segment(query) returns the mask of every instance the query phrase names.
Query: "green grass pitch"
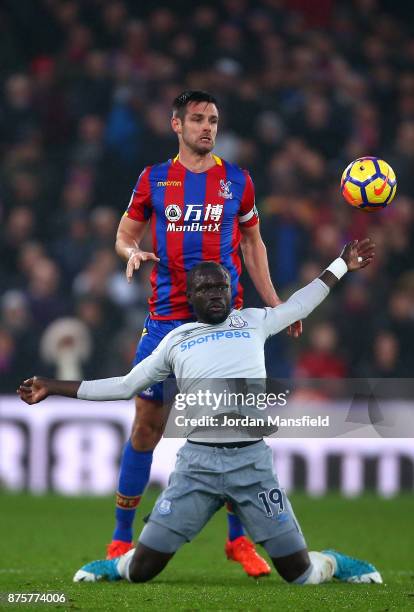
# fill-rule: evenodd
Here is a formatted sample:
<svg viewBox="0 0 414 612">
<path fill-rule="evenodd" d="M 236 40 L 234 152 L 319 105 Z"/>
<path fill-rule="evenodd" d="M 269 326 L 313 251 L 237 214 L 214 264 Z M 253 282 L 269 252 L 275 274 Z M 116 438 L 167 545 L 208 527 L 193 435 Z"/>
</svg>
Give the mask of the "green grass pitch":
<svg viewBox="0 0 414 612">
<path fill-rule="evenodd" d="M 22 605 L 18 608 L 42 610 L 208 610 L 301 610 L 305 611 L 334 610 L 389 611 L 414 609 L 414 555 L 413 551 L 414 497 L 409 495 L 387 500 L 368 495 L 350 501 L 335 495 L 313 499 L 302 494 L 292 496 L 293 505 L 311 549 L 318 550 L 329 547 L 372 561 L 383 574 L 385 585 L 352 585 L 336 583 L 305 587 L 291 586 L 283 583 L 274 570 L 270 577 L 255 581 L 246 577 L 239 565 L 226 560 L 223 551 L 226 523 L 224 510 L 218 513 L 194 542 L 183 547 L 162 574 L 152 582 L 141 585 L 125 583 L 73 584 L 72 578 L 75 571 L 86 562 L 102 557 L 112 526 L 113 500 L 108 498 L 67 498 L 49 495 L 40 497 L 0 493 L 0 592 L 64 592 L 69 599 L 65 605 Z M 139 512 L 137 528 L 142 524 L 140 520 L 150 510 L 156 493 L 150 490 L 145 496 Z M 17 607 L 3 604 L 3 610 Z"/>
</svg>

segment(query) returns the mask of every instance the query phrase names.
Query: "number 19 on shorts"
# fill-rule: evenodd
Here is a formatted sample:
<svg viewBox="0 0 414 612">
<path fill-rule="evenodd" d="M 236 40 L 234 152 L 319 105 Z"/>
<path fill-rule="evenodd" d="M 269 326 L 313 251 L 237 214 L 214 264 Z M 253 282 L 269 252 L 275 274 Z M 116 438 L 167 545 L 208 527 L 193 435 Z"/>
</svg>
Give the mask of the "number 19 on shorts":
<svg viewBox="0 0 414 612">
<path fill-rule="evenodd" d="M 258 497 L 262 503 L 264 507 L 267 516 L 272 517 L 276 513 L 277 517 L 284 509 L 283 497 L 281 489 L 276 488 L 272 488 L 272 489 L 258 493 Z"/>
</svg>

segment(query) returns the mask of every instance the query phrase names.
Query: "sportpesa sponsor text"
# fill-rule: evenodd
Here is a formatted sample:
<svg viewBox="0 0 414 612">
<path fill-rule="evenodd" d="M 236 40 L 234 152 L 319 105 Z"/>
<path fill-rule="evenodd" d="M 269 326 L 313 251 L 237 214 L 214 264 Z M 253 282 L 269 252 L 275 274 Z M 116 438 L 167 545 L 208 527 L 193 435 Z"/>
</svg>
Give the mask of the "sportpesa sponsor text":
<svg viewBox="0 0 414 612">
<path fill-rule="evenodd" d="M 223 339 L 240 338 L 250 338 L 251 336 L 249 331 L 241 331 L 238 330 L 234 331 L 219 331 L 210 333 L 204 336 L 200 336 L 199 338 L 185 342 L 180 343 L 181 352 L 189 350 L 196 345 L 210 342 L 219 341 Z"/>
</svg>

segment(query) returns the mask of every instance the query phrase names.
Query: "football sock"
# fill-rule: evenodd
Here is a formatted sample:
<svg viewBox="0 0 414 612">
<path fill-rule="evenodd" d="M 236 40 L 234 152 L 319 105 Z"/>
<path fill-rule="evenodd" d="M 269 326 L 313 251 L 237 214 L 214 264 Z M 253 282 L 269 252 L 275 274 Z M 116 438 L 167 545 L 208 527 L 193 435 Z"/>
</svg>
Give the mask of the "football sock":
<svg viewBox="0 0 414 612">
<path fill-rule="evenodd" d="M 309 553 L 311 564 L 307 570 L 292 583 L 298 584 L 320 584 L 331 580 L 335 570 L 335 566 L 332 557 L 319 552 L 313 551 Z"/>
<path fill-rule="evenodd" d="M 229 541 L 233 541 L 239 537 L 244 536 L 244 530 L 241 522 L 239 518 L 233 511 L 231 504 L 227 502 L 226 506 L 227 510 L 228 528 L 228 537 Z"/>
<path fill-rule="evenodd" d="M 133 539 L 133 523 L 137 507 L 143 492 L 149 480 L 153 451 L 136 451 L 133 447 L 129 439 L 123 453 L 121 463 L 118 490 L 116 496 L 116 526 L 113 535 L 113 540 L 121 540 L 130 543 Z"/>
<path fill-rule="evenodd" d="M 121 577 L 131 582 L 129 574 L 129 567 L 132 557 L 135 553 L 135 549 L 132 549 L 120 557 L 117 564 L 117 569 Z"/>
</svg>

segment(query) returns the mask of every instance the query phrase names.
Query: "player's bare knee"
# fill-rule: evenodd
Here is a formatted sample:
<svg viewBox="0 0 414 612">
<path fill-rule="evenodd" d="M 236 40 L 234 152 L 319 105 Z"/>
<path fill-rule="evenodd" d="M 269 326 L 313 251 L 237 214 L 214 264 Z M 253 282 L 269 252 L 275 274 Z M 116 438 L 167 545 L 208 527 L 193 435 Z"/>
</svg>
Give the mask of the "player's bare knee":
<svg viewBox="0 0 414 612">
<path fill-rule="evenodd" d="M 311 564 L 307 549 L 303 549 L 285 557 L 272 558 L 273 563 L 280 576 L 287 582 L 292 582 L 294 581 L 305 573 Z"/>
<path fill-rule="evenodd" d="M 136 412 L 131 433 L 131 442 L 134 449 L 140 451 L 146 451 L 153 450 L 158 443 L 162 436 L 165 425 L 165 412 L 161 403 L 140 398 L 136 398 Z"/>
<path fill-rule="evenodd" d="M 131 442 L 134 449 L 141 451 L 153 450 L 156 446 L 162 437 L 163 429 L 155 424 L 144 422 L 137 422 L 139 423 L 134 423 L 131 434 Z"/>
</svg>

